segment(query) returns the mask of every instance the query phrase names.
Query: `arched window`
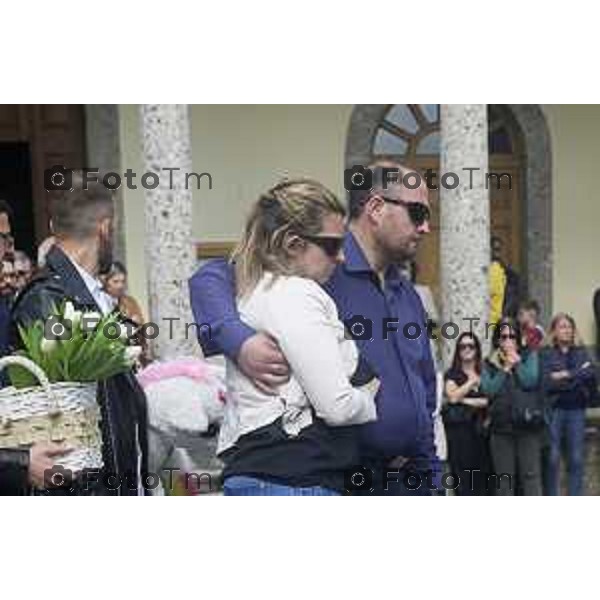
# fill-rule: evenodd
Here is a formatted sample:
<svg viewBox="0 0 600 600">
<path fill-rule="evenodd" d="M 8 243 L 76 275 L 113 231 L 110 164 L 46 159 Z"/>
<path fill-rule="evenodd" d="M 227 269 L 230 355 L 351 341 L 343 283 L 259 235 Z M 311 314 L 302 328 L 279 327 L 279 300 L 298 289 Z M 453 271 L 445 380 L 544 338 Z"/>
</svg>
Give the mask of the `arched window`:
<svg viewBox="0 0 600 600">
<path fill-rule="evenodd" d="M 390 106 L 380 123 L 375 134 L 371 153 L 373 157 L 393 157 L 412 164 L 418 157 L 437 157 L 440 152 L 440 113 L 438 104 L 401 104 Z M 510 155 L 515 153 L 515 126 L 508 112 L 504 110 L 501 105 L 489 105 L 489 144 L 490 154 Z"/>
</svg>

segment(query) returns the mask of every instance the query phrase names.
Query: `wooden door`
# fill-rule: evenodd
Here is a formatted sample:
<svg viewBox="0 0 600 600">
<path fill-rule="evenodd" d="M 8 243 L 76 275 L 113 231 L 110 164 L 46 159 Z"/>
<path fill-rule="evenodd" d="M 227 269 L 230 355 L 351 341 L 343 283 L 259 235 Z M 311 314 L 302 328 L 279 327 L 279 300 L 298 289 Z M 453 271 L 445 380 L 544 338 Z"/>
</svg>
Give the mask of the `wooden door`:
<svg viewBox="0 0 600 600">
<path fill-rule="evenodd" d="M 48 233 L 48 204 L 51 194 L 44 189 L 44 170 L 56 165 L 63 165 L 68 168 L 79 168 L 85 166 L 85 142 L 83 105 L 56 105 L 0 105 L 0 142 L 8 143 L 19 142 L 27 144 L 29 153 L 31 169 L 31 197 L 35 242 L 40 242 Z M 7 198 L 10 204 L 12 198 Z"/>
</svg>

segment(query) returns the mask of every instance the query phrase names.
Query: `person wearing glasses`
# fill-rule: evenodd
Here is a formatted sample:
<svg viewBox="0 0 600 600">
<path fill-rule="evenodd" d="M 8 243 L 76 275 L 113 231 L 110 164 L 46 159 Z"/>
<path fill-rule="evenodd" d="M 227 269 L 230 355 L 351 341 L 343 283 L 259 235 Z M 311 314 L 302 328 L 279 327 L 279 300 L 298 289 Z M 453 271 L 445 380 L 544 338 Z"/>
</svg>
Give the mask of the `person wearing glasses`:
<svg viewBox="0 0 600 600">
<path fill-rule="evenodd" d="M 15 266 L 13 260 L 4 260 L 2 263 L 2 270 L 0 276 L 0 296 L 6 299 L 9 305 L 12 301 L 16 290 L 15 285 L 16 285 Z"/>
<path fill-rule="evenodd" d="M 345 234 L 343 244 L 344 261 L 334 266 L 330 277 L 323 279 L 323 288 L 333 300 L 350 337 L 354 338 L 361 355 L 382 382 L 377 397 L 377 420 L 359 426 L 360 458 L 364 476 L 347 481 L 345 487 L 350 492 L 380 495 L 432 495 L 432 487 L 438 488 L 439 465 L 434 442 L 433 415 L 436 409 L 436 376 L 425 326 L 427 318 L 422 303 L 411 282 L 400 275 L 398 266 L 414 258 L 421 240 L 429 232 L 430 212 L 427 188 L 423 179 L 419 188 L 403 186 L 404 175 L 415 172 L 399 164 L 373 164 L 370 168 L 371 186 L 349 186 L 349 229 Z M 255 387 L 276 396 L 289 379 L 288 350 L 241 315 L 236 304 L 236 281 L 233 265 L 221 260 L 208 263 L 200 268 L 190 280 L 191 303 L 196 323 L 210 323 L 210 335 L 205 328 L 198 328 L 199 340 L 206 356 L 223 353 Z M 320 339 L 312 339 L 306 343 L 313 354 L 321 360 L 330 360 Z M 389 168 L 398 169 L 396 182 L 388 182 Z M 406 325 L 412 323 L 421 329 L 420 336 L 414 327 L 406 331 Z"/>
<path fill-rule="evenodd" d="M 32 485 L 43 488 L 45 471 L 55 466 L 55 456 L 65 454 L 65 445 L 52 443 L 35 443 L 29 449 L 17 448 L 0 448 L 0 496 L 11 495 L 25 495 L 29 493 Z M 0 266 L 6 260 L 12 264 L 12 253 L 14 249 L 14 243 L 11 232 L 12 210 L 5 200 L 0 199 Z M 0 357 L 10 352 L 10 312 L 9 304 L 4 297 L 0 297 Z M 0 375 L 0 386 L 8 384 L 4 377 Z"/>
<path fill-rule="evenodd" d="M 495 326 L 492 341 L 492 352 L 483 365 L 480 388 L 489 399 L 490 428 L 491 432 L 490 441 L 491 454 L 496 478 L 496 490 L 499 495 L 514 495 L 517 488 L 517 473 L 519 477 L 519 488 L 524 495 L 542 495 L 541 453 L 546 417 L 543 398 L 540 388 L 540 366 L 537 352 L 529 350 L 523 345 L 523 337 L 517 323 L 510 319 L 503 319 Z"/>
<path fill-rule="evenodd" d="M 319 183 L 308 180 L 294 180 L 277 185 L 261 196 L 251 212 L 241 241 L 232 255 L 237 295 L 237 310 L 245 322 L 275 340 L 284 352 L 290 368 L 291 379 L 272 395 L 261 390 L 229 359 L 226 364 L 227 398 L 217 451 L 225 464 L 223 475 L 225 495 L 335 495 L 343 492 L 343 473 L 358 461 L 357 436 L 350 426 L 374 420 L 376 416 L 374 397 L 379 385 L 376 378 L 362 386 L 353 386 L 351 380 L 358 366 L 358 353 L 354 341 L 347 339 L 334 302 L 320 286 L 327 281 L 342 258 L 345 210 L 335 196 Z"/>
<path fill-rule="evenodd" d="M 32 261 L 25 251 L 16 250 L 14 256 L 15 287 L 15 290 L 18 292 L 24 288 L 31 279 L 33 275 L 33 265 Z"/>
<path fill-rule="evenodd" d="M 444 375 L 444 392 L 446 400 L 442 413 L 448 444 L 448 454 L 451 471 L 460 477 L 460 484 L 456 491 L 458 495 L 486 495 L 487 483 L 486 479 L 489 468 L 486 427 L 486 420 L 488 400 L 481 390 L 482 353 L 480 341 L 477 336 L 469 332 L 464 332 L 458 337 L 451 367 Z"/>
</svg>

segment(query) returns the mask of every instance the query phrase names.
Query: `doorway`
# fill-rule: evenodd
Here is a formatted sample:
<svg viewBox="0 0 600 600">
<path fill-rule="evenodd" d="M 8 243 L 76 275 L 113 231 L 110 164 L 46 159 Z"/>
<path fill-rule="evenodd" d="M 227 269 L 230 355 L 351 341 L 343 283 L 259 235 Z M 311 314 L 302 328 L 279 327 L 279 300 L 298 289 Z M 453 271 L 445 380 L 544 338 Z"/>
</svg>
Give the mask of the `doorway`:
<svg viewBox="0 0 600 600">
<path fill-rule="evenodd" d="M 48 210 L 51 194 L 44 189 L 44 170 L 56 165 L 63 165 L 69 168 L 79 168 L 85 166 L 85 130 L 84 105 L 0 105 L 0 166 L 3 170 L 0 185 L 0 195 L 14 210 L 13 228 L 16 248 L 32 253 L 37 245 L 49 234 L 49 215 Z"/>
<path fill-rule="evenodd" d="M 12 233 L 15 240 L 15 248 L 26 252 L 32 258 L 36 245 L 34 226 L 34 210 L 32 196 L 32 175 L 30 145 L 25 142 L 0 142 L 0 198 L 6 201 L 10 206 L 13 212 L 12 227 Z"/>
</svg>

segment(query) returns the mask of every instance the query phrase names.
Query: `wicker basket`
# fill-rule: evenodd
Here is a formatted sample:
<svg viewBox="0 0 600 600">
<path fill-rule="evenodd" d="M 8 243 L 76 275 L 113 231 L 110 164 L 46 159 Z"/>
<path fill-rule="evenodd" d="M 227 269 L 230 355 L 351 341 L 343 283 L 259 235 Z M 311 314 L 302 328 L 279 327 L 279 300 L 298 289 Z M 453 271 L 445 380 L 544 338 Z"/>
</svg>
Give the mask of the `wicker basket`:
<svg viewBox="0 0 600 600">
<path fill-rule="evenodd" d="M 11 365 L 18 365 L 27 369 L 37 378 L 42 386 L 18 389 L 13 387 L 0 389 L 0 447 L 7 448 L 26 447 L 36 442 L 64 442 L 73 449 L 55 462 L 75 472 L 85 468 L 90 469 L 99 469 L 103 466 L 101 450 L 100 413 L 96 398 L 97 390 L 97 383 L 62 382 L 50 383 L 43 370 L 28 358 L 17 356 L 8 356 L 0 359 L 0 371 Z"/>
</svg>

